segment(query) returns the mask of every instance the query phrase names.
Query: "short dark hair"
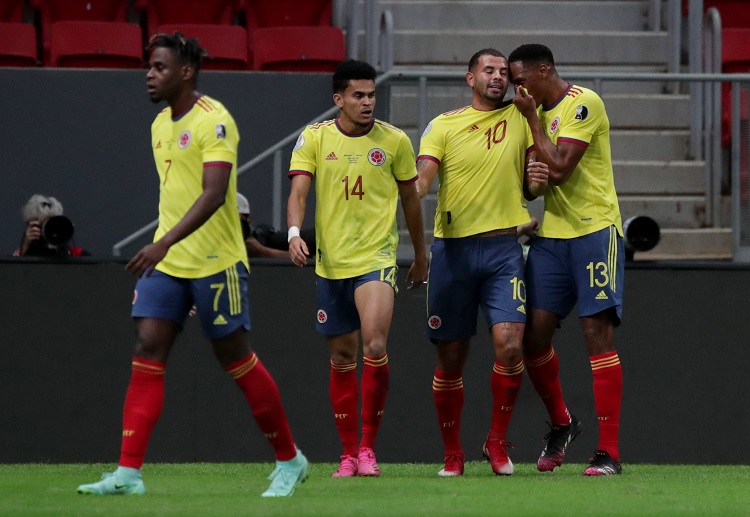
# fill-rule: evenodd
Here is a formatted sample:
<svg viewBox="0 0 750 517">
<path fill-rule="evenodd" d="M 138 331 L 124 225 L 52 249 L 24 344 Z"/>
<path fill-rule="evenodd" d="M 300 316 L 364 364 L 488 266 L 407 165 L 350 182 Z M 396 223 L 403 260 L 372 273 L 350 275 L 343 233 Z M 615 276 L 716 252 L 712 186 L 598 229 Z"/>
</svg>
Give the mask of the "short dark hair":
<svg viewBox="0 0 750 517">
<path fill-rule="evenodd" d="M 476 67 L 480 58 L 485 55 L 492 55 L 490 56 L 505 58 L 505 56 L 499 51 L 493 48 L 484 48 L 474 53 L 470 59 L 468 65 L 468 70 L 470 71 Z"/>
<path fill-rule="evenodd" d="M 342 62 L 337 66 L 332 79 L 333 93 L 339 93 L 345 91 L 351 80 L 375 80 L 377 76 L 376 70 L 369 63 L 350 59 Z"/>
<path fill-rule="evenodd" d="M 516 62 L 522 62 L 528 64 L 546 64 L 554 66 L 554 58 L 552 52 L 547 46 L 540 44 L 524 44 L 515 49 L 510 55 L 508 59 L 509 63 Z"/>
<path fill-rule="evenodd" d="M 194 65 L 196 71 L 200 70 L 204 58 L 208 57 L 207 51 L 201 47 L 198 39 L 186 37 L 181 32 L 175 32 L 171 35 L 164 33 L 156 34 L 150 38 L 147 48 L 149 53 L 155 48 L 161 47 L 170 49 L 182 63 Z"/>
</svg>

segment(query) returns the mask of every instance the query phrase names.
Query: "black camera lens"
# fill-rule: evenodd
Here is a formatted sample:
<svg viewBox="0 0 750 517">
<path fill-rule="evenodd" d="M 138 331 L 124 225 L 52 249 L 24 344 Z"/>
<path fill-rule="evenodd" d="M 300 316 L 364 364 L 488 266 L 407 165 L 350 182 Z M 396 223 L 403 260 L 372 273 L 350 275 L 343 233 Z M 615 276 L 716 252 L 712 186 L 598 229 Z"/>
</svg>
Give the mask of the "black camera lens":
<svg viewBox="0 0 750 517">
<path fill-rule="evenodd" d="M 64 216 L 53 216 L 42 223 L 41 231 L 42 237 L 51 245 L 56 246 L 60 246 L 68 243 L 73 236 L 74 232 L 74 226 L 70 219 Z"/>
</svg>

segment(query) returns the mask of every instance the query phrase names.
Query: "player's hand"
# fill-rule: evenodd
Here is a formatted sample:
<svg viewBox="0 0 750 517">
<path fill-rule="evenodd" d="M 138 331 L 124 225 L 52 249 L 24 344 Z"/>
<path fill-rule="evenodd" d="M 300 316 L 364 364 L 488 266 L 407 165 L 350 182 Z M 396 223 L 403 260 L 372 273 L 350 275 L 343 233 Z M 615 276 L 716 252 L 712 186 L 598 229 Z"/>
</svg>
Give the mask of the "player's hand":
<svg viewBox="0 0 750 517">
<path fill-rule="evenodd" d="M 515 85 L 514 87 L 515 91 L 515 95 L 513 99 L 513 103 L 524 116 L 527 117 L 536 110 L 536 103 L 534 99 L 523 86 Z"/>
<path fill-rule="evenodd" d="M 536 236 L 540 224 L 537 218 L 532 216 L 531 220 L 527 223 L 517 226 L 517 234 L 519 237 L 523 236 L 532 237 Z"/>
<path fill-rule="evenodd" d="M 411 265 L 407 277 L 407 289 L 419 288 L 422 284 L 426 284 L 428 279 L 428 273 L 429 269 L 426 255 L 418 256 Z"/>
<path fill-rule="evenodd" d="M 547 164 L 539 161 L 530 160 L 527 166 L 529 188 L 529 192 L 536 197 L 543 195 L 547 190 L 549 178 L 549 168 Z"/>
<path fill-rule="evenodd" d="M 126 270 L 140 277 L 145 272 L 146 276 L 150 276 L 156 266 L 167 254 L 169 247 L 161 240 L 148 245 L 143 248 L 130 260 L 126 266 Z"/>
<path fill-rule="evenodd" d="M 307 263 L 307 259 L 309 256 L 309 251 L 307 245 L 301 237 L 295 235 L 289 242 L 289 251 L 292 262 L 299 267 L 304 267 Z"/>
</svg>

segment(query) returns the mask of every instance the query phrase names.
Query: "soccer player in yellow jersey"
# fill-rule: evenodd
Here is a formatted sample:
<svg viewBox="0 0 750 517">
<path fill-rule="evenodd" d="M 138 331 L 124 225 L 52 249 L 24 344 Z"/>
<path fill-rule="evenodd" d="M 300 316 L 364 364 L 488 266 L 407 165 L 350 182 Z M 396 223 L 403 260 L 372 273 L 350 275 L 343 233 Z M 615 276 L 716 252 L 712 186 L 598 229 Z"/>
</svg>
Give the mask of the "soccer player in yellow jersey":
<svg viewBox="0 0 750 517">
<path fill-rule="evenodd" d="M 548 410 L 552 427 L 537 466 L 540 471 L 551 471 L 563 461 L 566 447 L 580 431 L 581 423 L 568 412 L 560 387 L 558 359 L 551 343 L 555 329 L 576 304 L 592 368 L 595 405 L 599 426 L 599 445 L 584 475 L 591 476 L 621 474 L 618 439 L 622 384 L 622 372 L 619 357 L 613 342 L 614 328 L 619 325 L 622 311 L 624 260 L 621 218 L 614 185 L 609 138 L 609 123 L 603 101 L 594 91 L 567 82 L 558 75 L 551 50 L 540 44 L 528 44 L 515 49 L 509 58 L 512 79 L 516 89 L 515 103 L 527 119 L 532 133 L 537 158 L 548 164 L 550 172 L 548 188 L 544 194 L 545 209 L 538 237 L 532 240 L 527 263 L 529 313 L 524 341 L 524 355 L 529 376 Z"/>
<path fill-rule="evenodd" d="M 247 292 L 247 256 L 242 237 L 236 199 L 236 166 L 239 135 L 233 118 L 220 102 L 196 91 L 197 78 L 204 52 L 196 40 L 175 35 L 157 34 L 148 45 L 149 61 L 146 79 L 149 97 L 154 103 L 165 101 L 169 106 L 158 114 L 152 126 L 152 146 L 160 184 L 159 223 L 153 242 L 138 252 L 127 265 L 127 269 L 140 277 L 135 288 L 132 315 L 136 323 L 137 335 L 131 378 L 124 404 L 121 452 L 118 469 L 98 482 L 79 486 L 77 491 L 82 494 L 125 495 L 145 493 L 141 470 L 151 432 L 160 415 L 164 400 L 164 377 L 167 358 L 191 308 L 195 303 L 204 333 L 211 342 L 215 356 L 247 398 L 256 421 L 275 451 L 276 468 L 271 475 L 271 485 L 262 495 L 266 497 L 290 496 L 308 474 L 309 464 L 294 444 L 275 382 L 250 347 L 248 337 L 250 322 Z"/>
<path fill-rule="evenodd" d="M 287 214 L 289 249 L 292 262 L 304 266 L 311 251 L 316 260 L 317 330 L 326 336 L 330 357 L 330 394 L 336 424 L 343 448 L 340 464 L 333 477 L 376 476 L 380 474 L 374 451 L 376 436 L 383 415 L 389 383 L 389 369 L 386 345 L 392 317 L 396 287 L 396 250 L 398 239 L 396 223 L 397 200 L 399 195 L 414 249 L 414 261 L 406 278 L 416 288 L 427 280 L 427 263 L 421 208 L 415 184 L 417 178 L 413 148 L 409 139 L 401 130 L 374 118 L 376 71 L 367 63 L 351 60 L 340 63 L 333 76 L 333 99 L 339 110 L 338 118 L 309 126 L 301 134 L 293 150 L 289 175 L 292 181 Z M 312 179 L 316 181 L 316 250 L 310 250 L 299 236 Z M 357 414 L 360 389 L 356 374 L 360 330 L 364 359 L 361 384 L 362 404 L 362 435 L 359 444 Z"/>
<path fill-rule="evenodd" d="M 482 450 L 496 475 L 511 475 L 515 469 L 507 453 L 507 432 L 523 373 L 522 340 L 526 315 L 523 250 L 517 239 L 517 227 L 530 224 L 523 191 L 537 193 L 546 180 L 547 166 L 530 160 L 527 153 L 532 144 L 525 119 L 511 102 L 503 102 L 509 85 L 508 60 L 498 51 L 488 47 L 477 52 L 470 58 L 466 80 L 472 91 L 472 104 L 443 114 L 430 122 L 422 137 L 417 165 L 419 173 L 418 190 L 423 197 L 438 176 L 438 201 L 429 273 L 427 335 L 436 346 L 437 357 L 433 385 L 433 394 L 445 450 L 445 464 L 439 476 L 462 476 L 464 471 L 464 454 L 460 440 L 460 424 L 464 398 L 463 373 L 471 338 L 476 335 L 478 310 L 481 306 L 492 337 L 495 358 L 491 381 L 493 404 L 491 426 Z"/>
</svg>

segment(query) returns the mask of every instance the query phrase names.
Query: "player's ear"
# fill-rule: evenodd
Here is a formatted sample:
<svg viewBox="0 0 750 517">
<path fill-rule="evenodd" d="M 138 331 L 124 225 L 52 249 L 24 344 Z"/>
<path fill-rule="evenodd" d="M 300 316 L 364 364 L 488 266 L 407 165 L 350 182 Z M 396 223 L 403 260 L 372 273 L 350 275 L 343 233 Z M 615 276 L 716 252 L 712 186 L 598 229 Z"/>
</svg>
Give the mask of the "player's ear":
<svg viewBox="0 0 750 517">
<path fill-rule="evenodd" d="M 474 74 L 471 72 L 467 72 L 466 75 L 466 80 L 468 85 L 469 85 L 472 89 L 474 85 Z"/>
<path fill-rule="evenodd" d="M 343 96 L 341 93 L 337 92 L 333 94 L 333 100 L 335 104 L 338 108 L 342 108 L 344 103 L 343 100 Z"/>
<path fill-rule="evenodd" d="M 188 81 L 192 80 L 195 76 L 196 70 L 195 66 L 189 63 L 181 66 L 181 73 L 183 81 Z"/>
</svg>

